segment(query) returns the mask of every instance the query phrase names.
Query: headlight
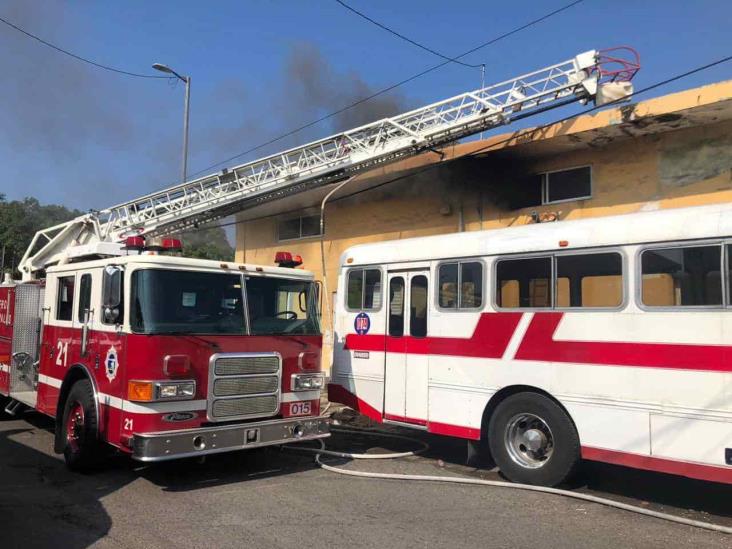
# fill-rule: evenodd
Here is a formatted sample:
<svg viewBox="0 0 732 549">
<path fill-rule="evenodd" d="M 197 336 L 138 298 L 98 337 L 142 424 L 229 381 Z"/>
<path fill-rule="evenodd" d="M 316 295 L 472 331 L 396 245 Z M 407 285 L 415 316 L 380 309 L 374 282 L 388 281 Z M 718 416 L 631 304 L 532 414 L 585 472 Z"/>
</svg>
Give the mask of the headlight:
<svg viewBox="0 0 732 549">
<path fill-rule="evenodd" d="M 161 381 L 157 382 L 145 381 L 130 381 L 128 384 L 128 397 L 129 401 L 146 402 L 177 400 L 185 400 L 194 398 L 196 390 L 196 382 L 192 380 L 188 381 Z"/>
<path fill-rule="evenodd" d="M 291 389 L 293 391 L 320 390 L 324 384 L 324 373 L 318 373 L 316 374 L 292 374 Z"/>
</svg>

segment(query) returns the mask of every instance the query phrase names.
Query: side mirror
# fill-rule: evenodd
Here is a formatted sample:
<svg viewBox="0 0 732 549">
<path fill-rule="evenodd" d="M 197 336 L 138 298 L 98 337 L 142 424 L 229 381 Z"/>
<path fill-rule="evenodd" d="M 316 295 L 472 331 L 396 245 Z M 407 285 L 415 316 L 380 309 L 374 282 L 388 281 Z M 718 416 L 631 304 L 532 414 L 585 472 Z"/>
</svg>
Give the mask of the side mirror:
<svg viewBox="0 0 732 549">
<path fill-rule="evenodd" d="M 91 319 L 91 312 L 88 308 L 84 310 L 84 321 L 82 327 L 81 348 L 80 352 L 82 357 L 87 356 L 89 334 Z"/>
<path fill-rule="evenodd" d="M 122 302 L 122 283 L 123 271 L 121 267 L 109 265 L 105 268 L 103 276 L 102 295 L 102 303 L 104 319 L 105 323 L 115 323 L 119 316 L 119 308 Z"/>
</svg>

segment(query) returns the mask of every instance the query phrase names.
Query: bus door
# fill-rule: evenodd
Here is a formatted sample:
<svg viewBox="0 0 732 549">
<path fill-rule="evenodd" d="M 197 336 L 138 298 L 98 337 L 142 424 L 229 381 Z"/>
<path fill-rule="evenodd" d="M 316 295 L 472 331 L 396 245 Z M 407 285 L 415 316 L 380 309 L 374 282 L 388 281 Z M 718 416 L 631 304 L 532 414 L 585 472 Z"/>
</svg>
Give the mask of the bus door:
<svg viewBox="0 0 732 549">
<path fill-rule="evenodd" d="M 384 419 L 423 425 L 427 422 L 428 373 L 427 334 L 427 325 L 429 286 L 429 270 L 390 272 L 387 278 L 388 295 L 385 367 Z"/>
</svg>

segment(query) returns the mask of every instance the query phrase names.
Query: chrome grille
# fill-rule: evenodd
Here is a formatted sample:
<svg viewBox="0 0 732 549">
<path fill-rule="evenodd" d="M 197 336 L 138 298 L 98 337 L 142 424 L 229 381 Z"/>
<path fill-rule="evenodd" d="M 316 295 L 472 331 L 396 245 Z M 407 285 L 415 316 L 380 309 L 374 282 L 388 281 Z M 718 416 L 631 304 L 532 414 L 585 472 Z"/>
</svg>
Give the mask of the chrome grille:
<svg viewBox="0 0 732 549">
<path fill-rule="evenodd" d="M 228 379 L 223 379 L 219 378 L 214 381 L 214 396 L 250 395 L 260 393 L 275 393 L 278 387 L 279 379 L 276 375 L 264 377 L 248 377 Z"/>
<path fill-rule="evenodd" d="M 261 396 L 226 399 L 220 399 L 215 401 L 212 408 L 213 414 L 216 418 L 225 418 L 229 419 L 233 416 L 240 417 L 238 416 L 270 415 L 276 412 L 278 407 L 278 399 L 275 394 L 270 396 Z"/>
<path fill-rule="evenodd" d="M 281 357 L 276 353 L 220 353 L 212 356 L 210 360 L 209 378 L 208 417 L 209 421 L 224 421 L 260 417 L 269 417 L 278 413 L 280 407 Z"/>
<path fill-rule="evenodd" d="M 279 372 L 280 364 L 279 356 L 273 355 L 268 356 L 224 357 L 218 358 L 215 363 L 215 372 L 216 376 L 242 375 L 249 374 L 270 374 Z"/>
</svg>

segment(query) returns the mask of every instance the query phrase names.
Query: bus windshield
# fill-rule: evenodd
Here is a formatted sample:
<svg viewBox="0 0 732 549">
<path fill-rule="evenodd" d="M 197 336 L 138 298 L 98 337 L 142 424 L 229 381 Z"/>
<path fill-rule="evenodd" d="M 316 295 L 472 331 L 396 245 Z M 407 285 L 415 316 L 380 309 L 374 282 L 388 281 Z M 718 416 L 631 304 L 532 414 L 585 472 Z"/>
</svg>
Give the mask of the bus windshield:
<svg viewBox="0 0 732 549">
<path fill-rule="evenodd" d="M 312 335 L 319 334 L 318 312 L 315 285 L 309 281 L 264 277 L 246 277 L 248 315 L 244 315 L 242 283 L 242 275 L 233 274 L 157 269 L 142 269 L 133 271 L 131 289 L 131 310 L 130 319 L 132 331 L 136 333 L 153 334 L 238 334 L 267 335 L 290 334 Z M 248 331 L 246 324 L 247 318 L 251 324 Z"/>
</svg>

